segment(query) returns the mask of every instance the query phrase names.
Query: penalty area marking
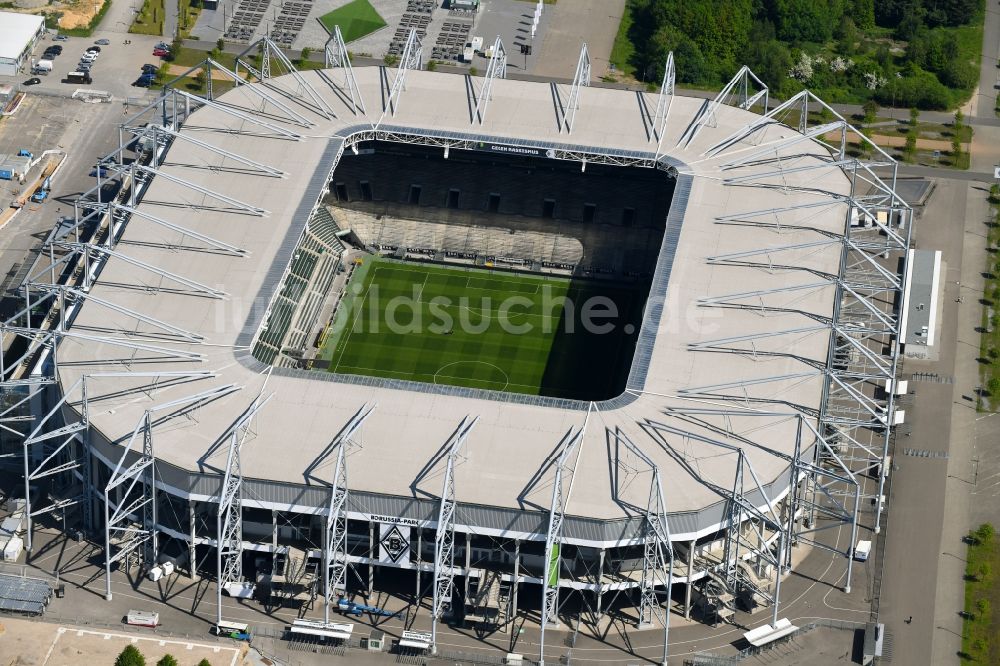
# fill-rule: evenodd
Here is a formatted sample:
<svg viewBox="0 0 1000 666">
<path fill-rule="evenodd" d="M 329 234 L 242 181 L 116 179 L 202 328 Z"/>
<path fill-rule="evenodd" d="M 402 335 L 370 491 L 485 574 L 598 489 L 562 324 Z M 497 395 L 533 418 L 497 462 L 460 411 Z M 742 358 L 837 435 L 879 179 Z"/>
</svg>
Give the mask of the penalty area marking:
<svg viewBox="0 0 1000 666">
<path fill-rule="evenodd" d="M 480 381 L 485 382 L 493 380 L 481 380 L 474 377 L 465 377 L 453 375 L 443 375 L 444 370 L 453 366 L 464 364 L 483 365 L 494 368 L 504 376 L 505 384 L 500 388 L 491 390 L 505 391 L 510 384 L 509 377 L 503 369 L 489 362 L 474 360 L 463 360 L 448 363 L 439 368 L 434 374 L 433 379 L 435 385 L 439 384 L 438 379 L 439 377 L 451 379 L 463 379 L 469 381 Z"/>
</svg>

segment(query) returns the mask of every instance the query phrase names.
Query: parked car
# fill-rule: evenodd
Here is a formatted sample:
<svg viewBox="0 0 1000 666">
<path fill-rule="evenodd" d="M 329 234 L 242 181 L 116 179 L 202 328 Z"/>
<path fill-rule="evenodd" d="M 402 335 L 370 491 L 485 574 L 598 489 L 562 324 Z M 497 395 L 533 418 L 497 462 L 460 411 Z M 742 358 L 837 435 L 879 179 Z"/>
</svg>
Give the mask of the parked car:
<svg viewBox="0 0 1000 666">
<path fill-rule="evenodd" d="M 110 172 L 107 168 L 102 165 L 97 165 L 89 174 L 90 177 L 97 177 L 98 175 L 102 178 L 107 177 Z"/>
<path fill-rule="evenodd" d="M 100 46 L 91 46 L 86 49 L 87 52 L 99 53 L 102 51 L 101 50 Z"/>
<path fill-rule="evenodd" d="M 160 42 L 156 44 L 154 48 L 158 48 L 169 49 L 171 48 L 171 45 L 167 43 L 163 42 Z"/>
<path fill-rule="evenodd" d="M 140 70 L 145 74 L 156 74 L 159 69 L 157 66 L 150 64 L 144 64 Z"/>
<path fill-rule="evenodd" d="M 170 55 L 170 51 L 166 49 L 161 48 L 157 48 L 153 50 L 153 55 L 159 57 L 166 57 Z"/>
<path fill-rule="evenodd" d="M 53 39 L 56 41 L 66 41 L 69 39 L 68 36 L 64 35 L 56 35 Z"/>
<path fill-rule="evenodd" d="M 153 81 L 153 77 L 149 75 L 141 75 L 132 85 L 136 87 L 150 87 Z"/>
<path fill-rule="evenodd" d="M 50 53 L 61 54 L 64 48 L 60 45 L 51 45 L 45 49 L 45 53 Z"/>
<path fill-rule="evenodd" d="M 105 38 L 103 38 L 95 41 L 96 46 L 97 45 L 109 45 L 111 41 Z"/>
<path fill-rule="evenodd" d="M 76 67 L 77 71 L 85 72 L 89 72 L 92 67 L 92 63 L 88 62 L 81 62 Z"/>
<path fill-rule="evenodd" d="M 96 61 L 99 55 L 95 53 L 86 53 L 81 57 L 81 61 L 90 62 Z"/>
<path fill-rule="evenodd" d="M 41 83 L 41 79 L 36 77 L 33 77 L 23 82 L 23 85 L 27 86 L 36 85 Z"/>
</svg>

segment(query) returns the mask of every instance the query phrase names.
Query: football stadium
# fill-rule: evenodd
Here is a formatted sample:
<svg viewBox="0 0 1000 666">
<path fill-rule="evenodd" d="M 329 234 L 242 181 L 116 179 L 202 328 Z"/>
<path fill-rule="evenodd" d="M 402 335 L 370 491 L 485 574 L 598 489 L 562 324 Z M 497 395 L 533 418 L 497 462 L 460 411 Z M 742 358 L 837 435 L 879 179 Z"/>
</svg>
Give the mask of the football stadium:
<svg viewBox="0 0 1000 666">
<path fill-rule="evenodd" d="M 671 55 L 658 91 L 592 86 L 587 48 L 565 82 L 510 79 L 499 38 L 484 77 L 425 71 L 414 32 L 397 67 L 352 67 L 338 31 L 327 45 L 327 69 L 299 73 L 268 39 L 245 51 L 234 73 L 210 60 L 203 65 L 242 82 L 224 94 L 199 96 L 170 85 L 154 103 L 123 121 L 121 147 L 104 159 L 96 184 L 52 230 L 40 257 L 19 283 L 23 307 L 3 324 L 13 352 L 4 355 L 2 420 L 20 439 L 5 445 L 23 460 L 29 529 L 58 510 L 102 547 L 108 580 L 116 570 L 165 562 L 215 583 L 221 623 L 223 594 L 324 611 L 386 591 L 412 593 L 428 633 L 409 636 L 407 646 L 433 652 L 442 622 L 502 628 L 525 614 L 540 626 L 543 662 L 547 633 L 585 611 L 622 617 L 663 634 L 665 657 L 670 615 L 716 624 L 740 610 L 766 609 L 779 633 L 781 579 L 811 549 L 830 551 L 849 589 L 853 544 L 880 530 L 883 472 L 895 423 L 897 338 L 911 211 L 895 192 L 895 162 L 808 91 L 778 104 L 748 68 L 708 99 L 677 94 Z"/>
</svg>

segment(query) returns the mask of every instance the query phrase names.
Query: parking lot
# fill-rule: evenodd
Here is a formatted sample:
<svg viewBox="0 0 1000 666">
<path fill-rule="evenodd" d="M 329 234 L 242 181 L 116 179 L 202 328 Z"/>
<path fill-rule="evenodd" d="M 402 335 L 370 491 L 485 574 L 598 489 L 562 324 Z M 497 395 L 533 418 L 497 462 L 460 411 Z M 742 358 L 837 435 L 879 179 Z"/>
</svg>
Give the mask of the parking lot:
<svg viewBox="0 0 1000 666">
<path fill-rule="evenodd" d="M 44 37 L 35 47 L 31 58 L 36 62 L 42 59 L 45 50 L 55 45 L 62 47 L 62 53 L 52 59 L 52 71 L 46 74 L 40 73 L 32 74 L 29 66 L 18 76 L 0 76 L 0 83 L 7 83 L 21 86 L 23 90 L 41 94 L 69 96 L 79 87 L 109 92 L 118 101 L 128 98 L 145 98 L 148 90 L 131 86 L 141 74 L 140 68 L 143 63 L 158 65 L 160 60 L 152 55 L 153 48 L 162 38 L 139 35 L 125 35 L 109 32 L 96 32 L 91 38 L 70 37 L 64 41 L 57 41 L 49 36 Z M 67 81 L 67 75 L 80 70 L 78 66 L 87 49 L 95 46 L 101 49 L 90 68 L 91 83 Z M 25 82 L 36 77 L 40 83 L 25 87 Z M 108 44 L 96 44 L 105 40 Z"/>
</svg>

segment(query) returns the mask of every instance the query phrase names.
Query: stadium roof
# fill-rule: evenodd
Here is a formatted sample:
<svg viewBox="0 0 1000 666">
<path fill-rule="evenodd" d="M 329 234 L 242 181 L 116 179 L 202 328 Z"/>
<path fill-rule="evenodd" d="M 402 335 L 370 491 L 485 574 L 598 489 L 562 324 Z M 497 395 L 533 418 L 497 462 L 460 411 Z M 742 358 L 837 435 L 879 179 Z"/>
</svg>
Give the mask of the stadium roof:
<svg viewBox="0 0 1000 666">
<path fill-rule="evenodd" d="M 11 12 L 0 12 L 0 59 L 5 60 L 17 61 L 33 38 L 38 33 L 42 26 L 44 20 L 41 16 Z"/>
<path fill-rule="evenodd" d="M 556 448 L 569 429 L 586 425 L 566 514 L 597 519 L 621 519 L 645 504 L 649 485 L 638 481 L 643 467 L 615 446 L 612 434 L 618 428 L 660 466 L 669 511 L 693 511 L 720 501 L 719 488 L 732 489 L 738 455 L 706 440 L 719 440 L 742 449 L 763 484 L 779 478 L 789 463 L 761 447 L 790 456 L 796 441 L 796 413 L 815 413 L 821 400 L 834 299 L 850 183 L 829 147 L 771 121 L 713 154 L 711 148 L 761 118 L 756 113 L 724 105 L 705 118 L 705 100 L 674 97 L 659 152 L 678 168 L 679 180 L 658 271 L 670 281 L 663 293 L 651 293 L 646 326 L 655 326 L 644 383 L 609 404 L 565 408 L 338 382 L 325 375 L 260 371 L 248 352 L 249 333 L 256 330 L 345 139 L 380 122 L 385 91 L 380 67 L 355 70 L 368 113 L 355 113 L 335 70 L 301 74 L 337 116 L 326 118 L 296 78 L 286 76 L 230 91 L 193 113 L 180 133 L 281 171 L 277 178 L 189 141 L 175 140 L 137 210 L 247 251 L 245 256 L 207 246 L 203 241 L 133 214 L 117 252 L 226 294 L 222 300 L 117 257 L 110 257 L 72 328 L 205 355 L 200 362 L 67 337 L 59 348 L 59 377 L 66 389 L 85 374 L 115 372 L 88 380 L 90 423 L 112 441 L 127 441 L 145 409 L 217 386 L 235 384 L 237 390 L 157 426 L 153 434 L 156 457 L 188 470 L 225 469 L 227 432 L 258 395 L 273 396 L 257 413 L 241 458 L 244 477 L 303 484 L 329 479 L 332 462 L 324 455 L 338 431 L 367 401 L 378 405 L 356 439 L 363 445 L 350 456 L 350 488 L 392 496 L 436 498 L 441 494 L 443 446 L 465 416 L 479 416 L 456 472 L 459 503 L 548 510 Z M 445 135 L 518 145 L 606 147 L 621 154 L 657 156 L 646 130 L 655 95 L 599 87 L 583 88 L 572 134 L 559 131 L 559 95 L 551 84 L 497 79 L 485 122 L 472 124 L 466 77 L 412 70 L 394 115 L 386 111 L 380 128 L 400 133 Z M 212 370 L 212 378 L 184 380 L 129 376 L 127 372 Z M 702 128 L 688 145 L 680 139 L 700 116 Z M 744 410 L 746 418 L 714 414 L 715 409 Z M 182 182 L 186 180 L 231 199 L 227 202 Z M 266 126 L 228 112 L 233 109 L 266 121 Z"/>
</svg>

